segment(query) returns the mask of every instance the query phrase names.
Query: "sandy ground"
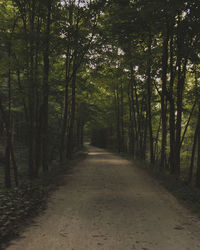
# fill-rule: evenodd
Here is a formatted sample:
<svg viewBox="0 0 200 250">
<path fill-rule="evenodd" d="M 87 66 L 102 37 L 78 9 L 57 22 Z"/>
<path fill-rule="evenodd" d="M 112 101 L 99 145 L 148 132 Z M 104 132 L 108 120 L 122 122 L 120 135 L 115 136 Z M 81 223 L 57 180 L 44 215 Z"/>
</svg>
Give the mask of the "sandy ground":
<svg viewBox="0 0 200 250">
<path fill-rule="evenodd" d="M 89 156 L 75 167 L 71 173 L 65 176 L 65 184 L 62 186 L 50 197 L 47 210 L 41 215 L 35 219 L 35 223 L 28 227 L 18 240 L 13 241 L 7 250 L 94 250 L 98 249 L 107 250 L 128 250 L 133 249 L 140 250 L 193 250 L 200 249 L 200 221 L 191 214 L 178 203 L 175 198 L 171 195 L 144 171 L 133 166 L 131 162 L 97 148 L 89 147 Z"/>
</svg>

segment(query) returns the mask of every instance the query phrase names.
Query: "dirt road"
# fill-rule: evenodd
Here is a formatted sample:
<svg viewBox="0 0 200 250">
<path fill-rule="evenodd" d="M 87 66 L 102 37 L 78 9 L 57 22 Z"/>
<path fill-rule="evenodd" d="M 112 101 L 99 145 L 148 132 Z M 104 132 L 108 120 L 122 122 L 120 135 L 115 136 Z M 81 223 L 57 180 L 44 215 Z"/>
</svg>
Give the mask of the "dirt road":
<svg viewBox="0 0 200 250">
<path fill-rule="evenodd" d="M 129 250 L 133 249 L 140 250 L 193 250 L 200 249 L 200 221 L 179 205 L 175 198 L 171 195 L 154 180 L 143 171 L 133 166 L 132 163 L 115 155 L 93 147 L 89 147 L 89 156 L 75 167 L 72 172 L 65 177 L 65 185 L 61 186 L 52 196 L 49 201 L 47 210 L 35 220 L 35 224 L 32 225 L 21 235 L 21 239 L 12 242 L 7 249 L 12 250 L 94 250 L 98 249 L 105 250 Z"/>
</svg>

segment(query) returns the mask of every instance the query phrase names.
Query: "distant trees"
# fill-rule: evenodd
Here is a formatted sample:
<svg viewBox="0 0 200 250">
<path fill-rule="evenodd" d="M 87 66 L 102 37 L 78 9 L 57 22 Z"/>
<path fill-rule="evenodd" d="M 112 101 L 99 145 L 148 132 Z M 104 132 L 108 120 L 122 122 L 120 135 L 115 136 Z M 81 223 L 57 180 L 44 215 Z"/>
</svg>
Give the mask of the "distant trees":
<svg viewBox="0 0 200 250">
<path fill-rule="evenodd" d="M 195 181 L 197 186 L 200 186 L 199 86 L 199 53 L 200 45 L 199 18 L 200 8 L 197 1 L 189 0 L 171 1 L 119 0 L 111 1 L 95 0 L 91 1 L 59 0 L 15 0 L 11 1 L 1 0 L 0 5 L 0 82 L 0 133 L 2 140 L 0 146 L 5 153 L 4 170 L 4 182 L 6 187 L 10 187 L 12 183 L 18 185 L 20 173 L 27 172 L 31 180 L 48 171 L 51 165 L 51 160 L 59 158 L 60 162 L 72 157 L 73 153 L 83 146 L 83 131 L 91 135 L 93 144 L 114 148 L 119 152 L 125 152 L 158 166 L 161 171 L 167 170 L 178 178 L 187 171 L 187 182 Z"/>
<path fill-rule="evenodd" d="M 199 116 L 199 111 L 197 97 L 199 94 L 199 44 L 200 34 L 197 28 L 199 21 L 199 7 L 196 1 L 147 1 L 139 0 L 141 1 L 111 1 L 106 10 L 102 23 L 107 32 L 107 38 L 106 42 L 112 46 L 108 54 L 112 54 L 116 49 L 121 50 L 121 55 L 118 59 L 118 67 L 121 71 L 121 74 L 115 78 L 115 86 L 121 86 L 121 78 L 123 87 L 123 105 L 119 100 L 119 89 L 116 89 L 116 94 L 113 101 L 118 105 L 115 111 L 117 118 L 120 109 L 123 109 L 123 119 L 125 139 L 124 143 L 132 156 L 147 159 L 152 163 L 158 164 L 161 170 L 167 170 L 172 174 L 179 178 L 184 168 L 188 170 L 188 179 L 191 183 L 195 168 L 196 170 L 196 185 L 199 186 L 199 150 L 198 146 Z M 116 137 L 120 142 L 119 126 L 114 127 L 111 137 Z M 110 56 L 111 62 L 107 63 L 105 61 L 104 67 L 108 67 L 116 65 L 115 59 Z M 115 146 L 119 152 L 119 145 L 121 142 Z M 108 85 L 112 85 L 111 81 Z"/>
<path fill-rule="evenodd" d="M 3 1 L 0 1 L 0 14 L 1 18 L 0 31 L 1 35 L 0 42 L 0 77 L 2 84 L 0 90 L 1 137 L 6 139 L 4 144 L 2 140 L 1 147 L 5 147 L 5 154 L 6 158 L 4 171 L 5 181 L 5 187 L 11 187 L 14 174 L 16 186 L 18 183 L 18 170 L 16 161 L 20 164 L 19 156 L 21 153 L 18 149 L 23 147 L 24 155 L 28 162 L 28 175 L 31 180 L 37 178 L 42 170 L 45 174 L 48 170 L 51 159 L 55 158 L 59 155 L 60 161 L 72 157 L 73 152 L 83 145 L 83 128 L 85 124 L 85 117 L 80 116 L 81 108 L 77 109 L 79 102 L 83 104 L 84 100 L 80 97 L 76 98 L 82 80 L 81 69 L 87 62 L 87 57 L 89 50 L 96 42 L 94 38 L 96 33 L 97 25 L 101 10 L 104 5 L 104 1 L 79 1 L 71 0 L 67 1 L 51 0 L 43 0 L 45 1 L 33 0 L 27 1 L 23 0 Z"/>
</svg>

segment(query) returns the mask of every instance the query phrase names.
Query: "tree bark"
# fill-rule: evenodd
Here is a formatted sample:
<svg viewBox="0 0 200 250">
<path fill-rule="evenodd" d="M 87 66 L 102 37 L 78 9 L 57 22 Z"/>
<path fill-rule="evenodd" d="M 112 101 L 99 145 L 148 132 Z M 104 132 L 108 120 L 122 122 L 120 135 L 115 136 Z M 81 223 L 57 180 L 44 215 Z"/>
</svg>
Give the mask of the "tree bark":
<svg viewBox="0 0 200 250">
<path fill-rule="evenodd" d="M 72 158 L 72 154 L 74 149 L 74 127 L 75 117 L 76 101 L 76 75 L 75 73 L 72 79 L 72 97 L 71 112 L 70 123 L 69 127 L 69 131 L 67 143 L 68 143 L 67 150 L 67 158 L 71 159 Z M 75 65 L 75 62 L 74 63 Z"/>
<path fill-rule="evenodd" d="M 188 183 L 191 183 L 193 178 L 194 163 L 195 157 L 196 147 L 198 139 L 200 124 L 200 108 L 199 111 L 197 123 L 194 135 L 193 141 L 192 152 L 190 161 L 190 165 L 188 177 Z"/>
<path fill-rule="evenodd" d="M 14 149 L 12 143 L 11 144 L 11 157 L 13 168 L 14 176 L 15 184 L 17 187 L 19 183 L 18 180 L 18 168 L 15 157 Z"/>
<path fill-rule="evenodd" d="M 168 26 L 166 29 L 166 34 L 163 34 L 163 46 L 162 65 L 162 83 L 161 102 L 161 109 L 162 127 L 162 135 L 161 154 L 160 169 L 161 171 L 164 167 L 165 169 L 166 159 L 166 148 L 167 130 L 167 101 L 166 97 L 167 87 L 167 79 L 168 61 L 168 51 L 169 35 Z"/>
<path fill-rule="evenodd" d="M 114 91 L 115 95 L 115 104 L 116 116 L 116 120 L 117 136 L 117 149 L 119 154 L 121 151 L 121 131 L 120 127 L 121 129 L 120 122 L 120 108 L 119 104 L 120 106 L 119 101 L 119 90 L 117 85 L 115 92 Z"/>
<path fill-rule="evenodd" d="M 68 145 L 66 137 L 66 131 L 68 119 L 68 109 L 69 103 L 68 98 L 69 94 L 70 70 L 71 66 L 70 53 L 70 35 L 68 32 L 68 42 L 66 51 L 65 70 L 65 85 L 64 104 L 64 108 L 62 124 L 61 130 L 60 145 L 60 162 L 64 161 L 63 160 L 64 153 L 66 148 L 66 145 Z M 69 22 L 70 26 L 72 25 L 72 21 L 73 9 L 72 2 L 69 11 Z M 65 142 L 66 140 L 66 144 Z"/>
<path fill-rule="evenodd" d="M 134 157 L 135 147 L 135 139 L 134 134 L 133 121 L 132 106 L 133 104 L 131 100 L 131 96 L 130 92 L 133 91 L 131 87 L 132 83 L 130 80 L 128 88 L 128 95 L 129 111 L 129 140 L 128 138 L 129 142 L 129 151 L 130 155 Z"/>
<path fill-rule="evenodd" d="M 185 59 L 185 61 L 183 65 L 183 70 L 181 60 L 178 60 L 178 73 L 177 92 L 177 112 L 176 131 L 176 141 L 175 146 L 176 144 L 175 151 L 175 170 L 174 172 L 177 177 L 180 175 L 180 158 L 181 144 L 181 140 L 182 122 L 182 117 L 183 93 L 185 81 L 186 67 L 187 63 L 187 59 Z"/>
<path fill-rule="evenodd" d="M 177 40 L 177 65 L 178 71 L 177 88 L 176 92 L 177 96 L 176 104 L 177 108 L 176 130 L 175 153 L 175 161 L 174 159 L 175 165 L 174 173 L 178 178 L 180 175 L 180 160 L 181 144 L 182 118 L 183 94 L 185 82 L 187 61 L 188 61 L 187 56 L 183 56 L 185 48 L 184 47 L 184 36 L 183 31 L 181 25 L 181 21 L 180 12 L 178 15 Z"/>
<path fill-rule="evenodd" d="M 199 189 L 200 187 L 200 103 L 199 105 L 198 116 L 197 129 L 196 127 L 197 133 L 197 140 L 196 138 L 197 142 L 197 164 L 196 179 L 196 185 Z M 192 167 L 191 170 L 192 172 Z"/>
<path fill-rule="evenodd" d="M 121 122 L 121 149 L 123 153 L 125 151 L 124 138 L 124 132 L 125 134 L 124 129 L 124 99 L 123 86 L 122 81 L 121 79 L 120 93 L 121 91 L 120 95 L 121 93 L 121 101 L 120 105 L 121 107 L 120 112 L 121 110 L 120 114 Z"/>
<path fill-rule="evenodd" d="M 149 139 L 150 156 L 150 160 L 151 164 L 153 164 L 155 159 L 154 158 L 154 150 L 153 146 L 154 142 L 153 138 L 152 121 L 152 111 L 151 107 L 152 91 L 152 85 L 151 74 L 152 56 L 151 48 L 152 44 L 152 39 L 151 34 L 149 34 L 148 51 L 147 69 L 147 115 L 148 121 Z"/>
<path fill-rule="evenodd" d="M 50 44 L 49 42 L 50 38 L 50 34 L 51 14 L 51 4 L 52 0 L 48 0 L 47 5 L 47 11 L 48 11 L 46 23 L 45 45 L 43 56 L 44 63 L 43 90 L 43 96 L 42 113 L 43 111 L 42 120 L 42 160 L 43 172 L 49 171 L 48 170 L 48 108 L 49 88 L 49 49 Z"/>
<path fill-rule="evenodd" d="M 170 165 L 170 173 L 173 174 L 175 169 L 174 161 L 175 157 L 175 112 L 174 93 L 174 80 L 175 76 L 174 67 L 174 60 L 173 58 L 174 54 L 173 37 L 172 35 L 170 42 L 170 90 L 169 94 L 170 112 L 169 124 L 170 132 L 170 157 L 169 161 Z"/>
<path fill-rule="evenodd" d="M 29 178 L 32 179 L 34 178 L 35 166 L 35 117 L 35 88 L 34 69 L 34 50 L 35 52 L 34 44 L 34 40 L 32 36 L 31 38 L 30 36 L 30 42 L 29 40 L 30 48 L 30 62 L 29 81 L 29 94 L 28 98 L 29 108 L 29 154 Z M 30 23 L 30 31 L 33 37 L 33 35 L 35 31 L 34 29 L 35 13 L 35 0 L 31 1 L 31 7 L 29 19 Z"/>
<path fill-rule="evenodd" d="M 131 72 L 130 89 L 131 103 L 131 107 L 133 122 L 132 120 L 133 124 L 132 123 L 133 131 L 133 148 L 134 146 L 133 150 L 134 156 L 136 151 L 136 149 L 138 153 L 139 144 L 138 131 L 138 127 L 136 117 L 135 98 L 134 100 L 134 80 L 133 65 L 131 64 L 130 66 Z M 136 144 L 136 148 L 135 146 Z"/>
</svg>

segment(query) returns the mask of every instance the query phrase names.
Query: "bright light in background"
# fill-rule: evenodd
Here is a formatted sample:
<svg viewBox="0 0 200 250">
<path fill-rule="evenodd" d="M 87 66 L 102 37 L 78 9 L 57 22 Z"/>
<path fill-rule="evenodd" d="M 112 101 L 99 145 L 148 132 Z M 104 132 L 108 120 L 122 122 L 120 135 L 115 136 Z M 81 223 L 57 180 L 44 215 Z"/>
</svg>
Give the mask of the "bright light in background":
<svg viewBox="0 0 200 250">
<path fill-rule="evenodd" d="M 124 55 L 125 54 L 123 50 L 120 48 L 118 48 L 118 55 Z"/>
<path fill-rule="evenodd" d="M 63 6 L 68 5 L 72 5 L 70 4 L 76 5 L 82 7 L 88 7 L 89 4 L 91 4 L 92 0 L 61 0 L 61 5 Z"/>
<path fill-rule="evenodd" d="M 134 69 L 135 72 L 138 72 L 139 68 L 139 66 L 135 66 Z"/>
</svg>

